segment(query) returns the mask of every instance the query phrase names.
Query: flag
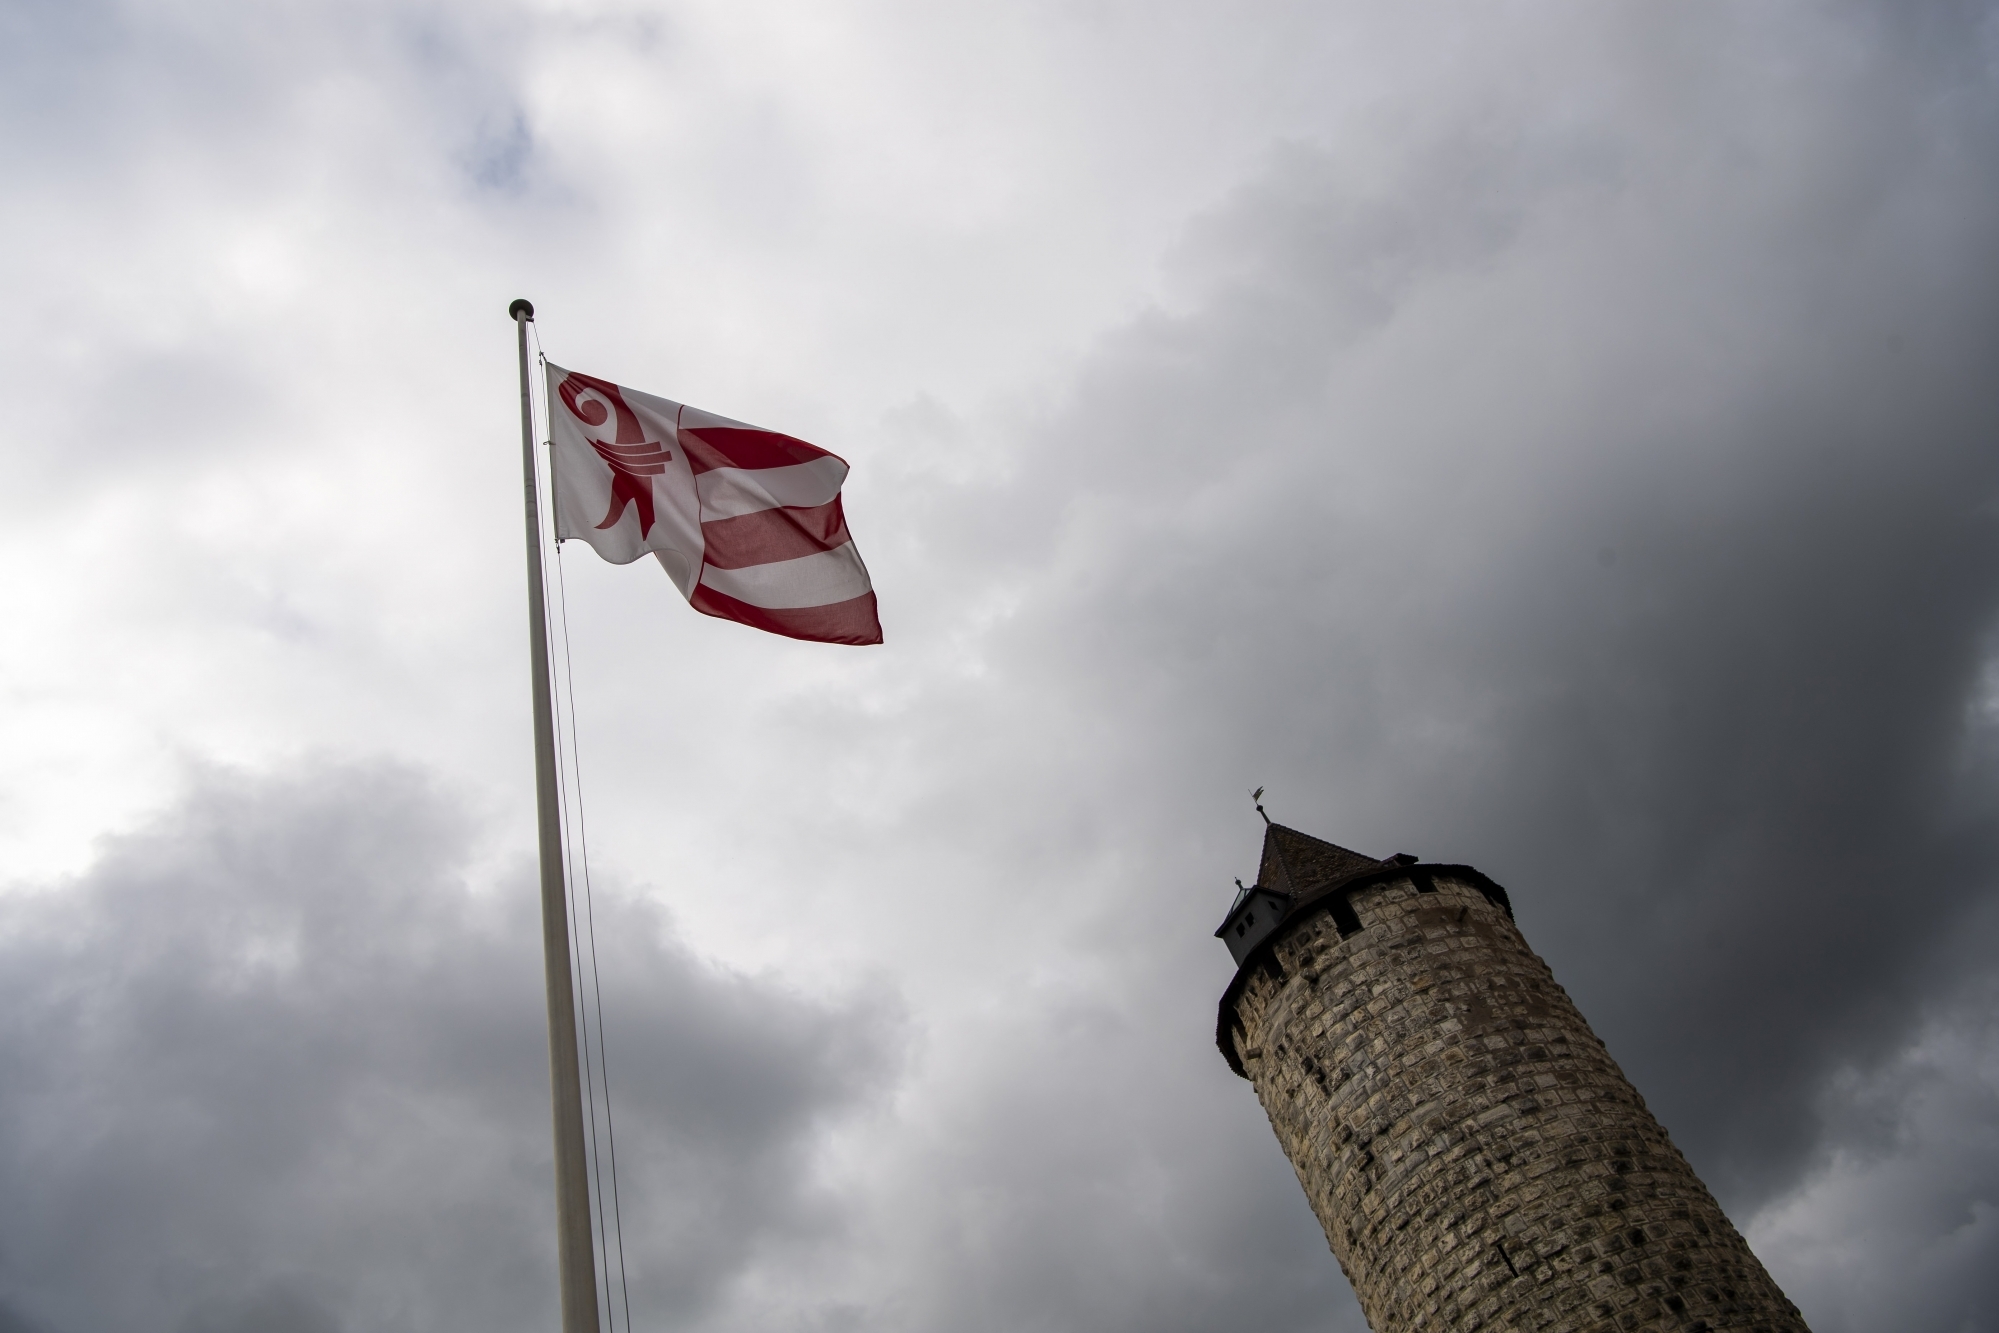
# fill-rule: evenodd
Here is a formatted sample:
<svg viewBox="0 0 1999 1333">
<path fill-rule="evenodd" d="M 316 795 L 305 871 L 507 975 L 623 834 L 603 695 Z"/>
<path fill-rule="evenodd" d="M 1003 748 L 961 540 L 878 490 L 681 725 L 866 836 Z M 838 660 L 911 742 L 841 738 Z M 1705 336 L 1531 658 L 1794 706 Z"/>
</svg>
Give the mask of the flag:
<svg viewBox="0 0 1999 1333">
<path fill-rule="evenodd" d="M 849 468 L 843 459 L 809 443 L 548 364 L 546 368 L 557 540 L 581 539 L 606 560 L 624 565 L 651 551 L 696 610 L 797 639 L 852 644 L 879 644 L 882 639 L 870 577 L 847 531 L 839 493 Z"/>
</svg>

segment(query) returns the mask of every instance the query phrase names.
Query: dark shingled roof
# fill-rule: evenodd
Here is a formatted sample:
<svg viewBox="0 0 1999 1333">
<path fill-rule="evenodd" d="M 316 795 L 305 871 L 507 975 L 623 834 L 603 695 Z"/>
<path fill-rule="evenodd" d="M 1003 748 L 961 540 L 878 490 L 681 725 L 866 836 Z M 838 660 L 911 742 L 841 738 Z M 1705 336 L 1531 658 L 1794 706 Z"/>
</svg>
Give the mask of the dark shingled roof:
<svg viewBox="0 0 1999 1333">
<path fill-rule="evenodd" d="M 1257 884 L 1290 895 L 1295 902 L 1319 889 L 1359 874 L 1386 868 L 1389 864 L 1281 825 L 1271 824 L 1266 830 Z"/>
</svg>

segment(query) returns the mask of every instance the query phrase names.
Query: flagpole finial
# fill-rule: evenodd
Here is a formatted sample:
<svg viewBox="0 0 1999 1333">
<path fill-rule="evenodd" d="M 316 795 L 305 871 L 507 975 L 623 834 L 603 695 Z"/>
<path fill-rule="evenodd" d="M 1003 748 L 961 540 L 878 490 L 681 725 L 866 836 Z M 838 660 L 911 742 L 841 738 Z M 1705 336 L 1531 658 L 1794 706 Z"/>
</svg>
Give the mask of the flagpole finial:
<svg viewBox="0 0 1999 1333">
<path fill-rule="evenodd" d="M 1266 825 L 1270 825 L 1271 821 L 1261 802 L 1265 787 L 1260 786 L 1251 793 L 1251 798 L 1257 813 L 1262 817 Z"/>
<path fill-rule="evenodd" d="M 532 321 L 534 317 L 534 308 L 531 302 L 524 298 L 516 298 L 510 305 L 508 311 L 510 319 L 517 321 L 524 319 Z"/>
</svg>

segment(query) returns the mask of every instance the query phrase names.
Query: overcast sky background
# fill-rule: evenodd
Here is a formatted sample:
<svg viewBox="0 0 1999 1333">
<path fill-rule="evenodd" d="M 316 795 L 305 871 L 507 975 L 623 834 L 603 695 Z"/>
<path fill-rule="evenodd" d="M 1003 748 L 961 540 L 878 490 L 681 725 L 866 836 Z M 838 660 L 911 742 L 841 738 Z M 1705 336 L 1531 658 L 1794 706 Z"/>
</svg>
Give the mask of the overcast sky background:
<svg viewBox="0 0 1999 1333">
<path fill-rule="evenodd" d="M 510 298 L 531 297 L 552 360 L 824 444 L 852 462 L 846 509 L 880 593 L 885 647 L 800 645 L 693 614 L 658 569 L 563 554 L 616 1101 L 634 1329 L 1357 1333 L 1365 1325 L 1252 1095 L 1212 1049 L 1213 1006 L 1231 970 L 1211 932 L 1259 847 L 1251 786 L 1281 821 L 1373 854 L 1472 862 L 1510 888 L 1523 928 L 1818 1333 L 1986 1333 L 1999 1313 L 1999 9 L 1987 4 L 657 3 L 0 0 L 0 269 L 7 481 L 0 491 L 0 1332 L 545 1330 L 555 1316 Z"/>
</svg>

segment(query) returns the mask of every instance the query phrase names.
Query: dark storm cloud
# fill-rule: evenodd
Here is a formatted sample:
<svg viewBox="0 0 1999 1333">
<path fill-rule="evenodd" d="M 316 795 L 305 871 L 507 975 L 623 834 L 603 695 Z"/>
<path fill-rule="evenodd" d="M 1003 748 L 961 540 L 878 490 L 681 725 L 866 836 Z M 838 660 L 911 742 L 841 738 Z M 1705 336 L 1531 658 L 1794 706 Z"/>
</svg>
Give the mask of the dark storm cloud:
<svg viewBox="0 0 1999 1333">
<path fill-rule="evenodd" d="M 1717 9 L 1603 22 L 1564 54 L 1567 101 L 1512 92 L 1404 131 L 1388 153 L 1297 145 L 1189 240 L 1187 313 L 1141 321 L 1090 360 L 1068 405 L 1029 426 L 1008 503 L 982 492 L 937 546 L 969 564 L 1008 551 L 1020 611 L 992 641 L 996 672 L 1020 697 L 999 703 L 1061 778 L 1023 799 L 1078 861 L 1046 890 L 1069 919 L 1103 931 L 1105 956 L 1159 1022 L 1198 1022 L 1182 996 L 1220 991 L 1223 961 L 1180 954 L 1226 905 L 1226 876 L 1253 868 L 1256 828 L 1214 812 L 1265 781 L 1280 818 L 1380 856 L 1400 849 L 1479 864 L 1513 888 L 1523 926 L 1738 1220 L 1817 1178 L 1852 1128 L 1830 1112 L 1841 1071 L 1893 1069 L 1938 1004 L 1991 965 L 1989 948 L 1945 949 L 1987 925 L 1999 857 L 1988 727 L 1975 709 L 1999 603 L 1999 176 L 1990 12 L 1969 6 L 1917 16 L 1855 8 L 1739 24 Z M 1911 1307 L 1945 1330 L 1979 1308 L 1983 1279 L 1964 1266 Z M 1183 1162 L 1226 1123 L 1197 1098 L 1152 1141 Z M 1942 1213 L 1999 1198 L 1989 1159 L 1973 1155 Z M 1842 1316 L 1829 1288 L 1793 1291 L 1827 1327 Z M 1206 900 L 1182 914 L 1159 897 L 1203 876 Z M 1075 1071 L 1108 1110 L 1130 1092 Z M 1194 1065 L 1150 1077 L 1194 1087 Z"/>
<path fill-rule="evenodd" d="M 1990 1328 L 1999 1302 L 1999 1279 L 1991 1260 L 1999 1245 L 1999 1209 L 1994 1203 L 1999 1161 L 1999 985 L 1989 970 L 1948 996 L 1929 999 L 1923 1025 L 1894 1056 L 1869 1066 L 1840 1068 L 1828 1082 L 1819 1099 L 1827 1124 L 1824 1158 L 1808 1185 L 1761 1218 L 1756 1242 L 1780 1263 L 1792 1267 L 1825 1313 L 1816 1327 L 1825 1333 L 1906 1327 L 1981 1331 Z"/>
<path fill-rule="evenodd" d="M 0 967 L 0 1296 L 17 1325 L 39 1331 L 181 1328 L 190 1333 L 316 1333 L 347 1328 L 536 1328 L 553 1320 L 552 1222 L 539 947 L 531 881 L 516 873 L 486 896 L 465 885 L 469 829 L 445 798 L 408 770 L 318 767 L 269 780 L 212 772 L 148 829 L 113 840 L 77 883 L 7 900 Z M 880 1081 L 894 1027 L 879 1001 L 827 1008 L 695 961 L 656 915 L 608 897 L 598 903 L 633 1295 L 658 1317 L 693 1320 L 712 1307 L 754 1250 L 812 1236 L 828 1219 L 810 1184 L 810 1135 Z"/>
</svg>

